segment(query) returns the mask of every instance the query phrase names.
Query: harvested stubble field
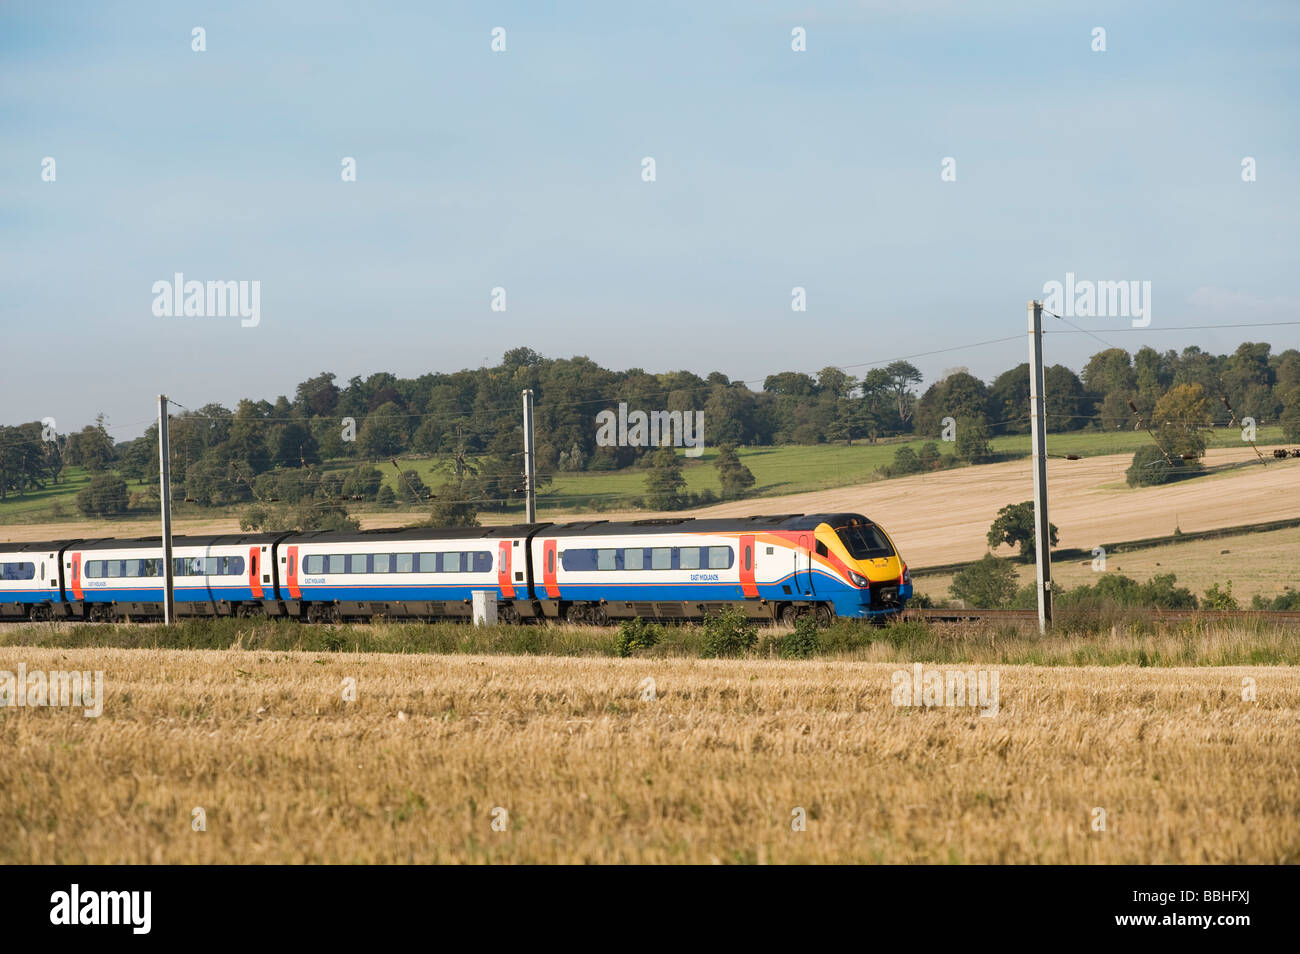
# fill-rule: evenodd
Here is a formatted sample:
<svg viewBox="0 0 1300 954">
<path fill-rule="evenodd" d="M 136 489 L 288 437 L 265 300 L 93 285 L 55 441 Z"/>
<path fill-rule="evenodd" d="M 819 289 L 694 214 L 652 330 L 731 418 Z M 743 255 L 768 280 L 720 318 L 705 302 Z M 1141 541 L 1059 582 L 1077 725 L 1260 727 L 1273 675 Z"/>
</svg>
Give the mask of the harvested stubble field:
<svg viewBox="0 0 1300 954">
<path fill-rule="evenodd" d="M 891 702 L 891 676 L 900 663 L 847 659 L 806 661 L 397 654 L 10 647 L 0 648 L 0 668 L 104 670 L 104 715 L 85 719 L 79 709 L 0 709 L 0 860 L 7 863 L 420 862 L 958 862 L 1118 863 L 1295 862 L 1300 859 L 1300 682 L 1291 666 L 1165 668 L 1000 666 L 1000 712 L 987 719 L 971 708 L 896 708 Z M 206 811 L 207 831 L 190 828 L 194 808 Z M 1256 680 L 1256 701 L 1242 701 L 1244 677 Z M 806 831 L 791 830 L 794 809 L 806 810 Z M 505 832 L 491 827 L 498 807 L 509 813 Z M 1106 811 L 1106 831 L 1093 831 L 1095 808 Z M 348 677 L 356 679 L 356 701 L 341 698 Z M 645 678 L 655 680 L 656 699 L 642 700 Z M 882 657 L 900 652 L 880 642 Z"/>
</svg>

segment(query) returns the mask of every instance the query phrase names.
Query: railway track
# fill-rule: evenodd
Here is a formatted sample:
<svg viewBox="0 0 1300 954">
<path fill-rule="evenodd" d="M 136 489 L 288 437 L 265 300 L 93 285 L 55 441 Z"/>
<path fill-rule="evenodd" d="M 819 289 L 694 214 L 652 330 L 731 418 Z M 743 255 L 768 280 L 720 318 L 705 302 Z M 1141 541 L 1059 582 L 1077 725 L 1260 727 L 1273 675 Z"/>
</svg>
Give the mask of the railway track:
<svg viewBox="0 0 1300 954">
<path fill-rule="evenodd" d="M 1178 621 L 1194 619 L 1211 620 L 1260 620 L 1300 624 L 1300 611 L 1212 610 L 1173 610 L 1149 609 L 1138 612 L 1155 621 Z M 1013 609 L 906 609 L 902 615 L 904 619 L 935 622 L 999 621 L 1037 620 L 1037 610 Z"/>
</svg>

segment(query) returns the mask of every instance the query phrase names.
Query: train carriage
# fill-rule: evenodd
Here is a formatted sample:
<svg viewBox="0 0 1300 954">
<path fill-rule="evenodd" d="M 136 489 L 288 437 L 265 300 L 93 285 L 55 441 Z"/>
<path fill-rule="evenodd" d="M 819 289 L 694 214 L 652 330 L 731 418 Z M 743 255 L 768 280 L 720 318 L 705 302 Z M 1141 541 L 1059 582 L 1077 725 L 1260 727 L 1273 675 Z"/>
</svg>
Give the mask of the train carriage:
<svg viewBox="0 0 1300 954">
<path fill-rule="evenodd" d="M 279 593 L 286 615 L 313 621 L 382 617 L 426 619 L 471 617 L 474 590 L 495 591 L 500 619 L 510 622 L 533 615 L 526 552 L 527 535 L 535 526 L 446 529 L 418 528 L 348 532 L 322 531 L 289 536 L 278 545 L 277 558 L 284 582 Z"/>
<path fill-rule="evenodd" d="M 13 543 L 0 545 L 0 618 L 48 620 L 62 614 L 64 605 L 59 570 L 59 553 L 69 541 L 54 542 Z"/>
<path fill-rule="evenodd" d="M 824 623 L 836 617 L 873 618 L 897 614 L 911 595 L 911 580 L 886 532 L 860 514 L 765 515 L 738 519 L 663 519 L 618 523 L 588 521 L 544 528 L 533 537 L 530 556 L 539 578 L 534 589 L 544 614 L 577 622 L 598 622 L 619 618 L 699 619 L 730 604 L 752 618 L 791 621 L 809 611 Z"/>
<path fill-rule="evenodd" d="M 275 544 L 287 533 L 210 536 L 178 536 L 173 538 L 174 605 L 177 616 L 247 616 L 265 613 L 275 603 L 276 583 L 272 556 Z M 161 537 L 126 540 L 107 539 L 74 543 L 66 548 L 62 559 L 66 596 L 74 616 L 91 619 L 128 619 L 162 617 L 164 596 L 163 551 Z"/>
</svg>

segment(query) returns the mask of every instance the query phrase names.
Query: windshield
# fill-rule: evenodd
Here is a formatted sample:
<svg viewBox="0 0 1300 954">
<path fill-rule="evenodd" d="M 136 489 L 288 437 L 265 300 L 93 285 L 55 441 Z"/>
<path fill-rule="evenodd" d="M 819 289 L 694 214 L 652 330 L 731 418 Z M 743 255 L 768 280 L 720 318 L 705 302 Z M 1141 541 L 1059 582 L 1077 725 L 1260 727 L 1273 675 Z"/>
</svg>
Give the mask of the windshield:
<svg viewBox="0 0 1300 954">
<path fill-rule="evenodd" d="M 859 560 L 894 556 L 895 551 L 886 536 L 874 525 L 860 525 L 837 528 L 837 534 L 853 558 Z"/>
</svg>

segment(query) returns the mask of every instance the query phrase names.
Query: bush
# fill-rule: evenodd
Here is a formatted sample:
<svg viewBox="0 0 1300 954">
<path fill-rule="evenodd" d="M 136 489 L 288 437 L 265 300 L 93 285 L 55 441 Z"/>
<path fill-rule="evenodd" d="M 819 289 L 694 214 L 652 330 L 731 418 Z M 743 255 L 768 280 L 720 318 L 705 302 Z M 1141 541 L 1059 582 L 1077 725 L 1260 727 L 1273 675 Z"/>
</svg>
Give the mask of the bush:
<svg viewBox="0 0 1300 954">
<path fill-rule="evenodd" d="M 78 509 L 87 517 L 103 517 L 125 513 L 128 508 L 129 500 L 127 484 L 120 476 L 112 472 L 104 472 L 96 475 L 92 478 L 89 485 L 78 493 L 76 500 Z"/>
<path fill-rule="evenodd" d="M 922 467 L 919 457 L 911 447 L 904 445 L 895 450 L 893 464 L 887 469 L 891 475 L 904 475 L 917 473 L 921 471 Z"/>
<path fill-rule="evenodd" d="M 1300 591 L 1288 586 L 1283 593 L 1270 600 L 1257 594 L 1252 599 L 1251 608 L 1257 610 L 1267 610 L 1282 611 L 1289 610 L 1300 611 Z"/>
<path fill-rule="evenodd" d="M 662 634 L 661 627 L 638 618 L 634 618 L 620 623 L 617 650 L 619 656 L 624 658 L 631 657 L 639 651 L 651 649 L 660 642 Z"/>
<path fill-rule="evenodd" d="M 1175 586 L 1176 578 L 1174 574 L 1158 575 L 1141 584 L 1129 577 L 1116 573 L 1106 573 L 1093 585 L 1084 584 L 1061 593 L 1058 599 L 1059 605 L 1065 608 L 1095 610 L 1105 608 L 1128 607 L 1155 607 L 1163 609 L 1196 609 L 1198 604 L 1195 595 L 1188 589 Z"/>
<path fill-rule="evenodd" d="M 376 501 L 380 507 L 387 508 L 393 508 L 396 504 L 396 495 L 391 487 L 385 484 L 381 486 L 376 497 Z"/>
<path fill-rule="evenodd" d="M 780 639 L 780 656 L 786 659 L 809 658 L 817 654 L 820 649 L 819 631 L 811 615 L 804 615 L 797 620 L 793 631 Z"/>
<path fill-rule="evenodd" d="M 1224 610 L 1235 610 L 1239 608 L 1237 601 L 1232 593 L 1232 582 L 1228 580 L 1222 590 L 1217 582 L 1208 589 L 1201 601 L 1201 609 Z"/>
<path fill-rule="evenodd" d="M 1131 487 L 1155 486 L 1190 477 L 1202 472 L 1205 468 L 1197 461 L 1185 461 L 1177 457 L 1172 458 L 1172 463 L 1166 459 L 1164 453 L 1157 447 L 1147 446 L 1141 448 L 1135 453 L 1131 464 L 1126 473 L 1126 481 Z"/>
<path fill-rule="evenodd" d="M 1001 608 L 1007 606 L 1017 594 L 1017 576 L 1010 562 L 987 553 L 980 561 L 970 564 L 957 573 L 949 589 L 952 597 L 963 600 L 973 608 Z"/>
<path fill-rule="evenodd" d="M 756 626 L 742 613 L 733 607 L 726 607 L 716 615 L 706 617 L 701 625 L 700 654 L 702 658 L 717 658 L 738 656 L 754 648 L 758 638 Z"/>
</svg>

